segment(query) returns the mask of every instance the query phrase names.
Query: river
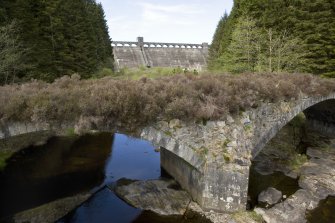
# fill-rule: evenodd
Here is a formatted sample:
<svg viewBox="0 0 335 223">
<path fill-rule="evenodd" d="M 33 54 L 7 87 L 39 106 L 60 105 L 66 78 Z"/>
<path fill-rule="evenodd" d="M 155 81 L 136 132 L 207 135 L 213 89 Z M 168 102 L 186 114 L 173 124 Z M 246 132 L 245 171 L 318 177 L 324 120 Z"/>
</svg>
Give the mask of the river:
<svg viewBox="0 0 335 223">
<path fill-rule="evenodd" d="M 73 136 L 67 137 L 63 136 L 50 138 L 45 145 L 31 146 L 19 151 L 11 157 L 6 167 L 0 174 L 0 222 L 11 222 L 17 213 L 38 207 L 53 201 L 82 193 L 88 192 L 93 194 L 89 199 L 79 205 L 68 214 L 56 221 L 60 223 L 94 222 L 105 223 L 115 222 L 119 223 L 140 222 L 160 222 L 164 223 L 175 222 L 209 222 L 197 216 L 191 219 L 186 219 L 182 216 L 163 217 L 153 213 L 132 207 L 116 196 L 111 189 L 119 179 L 124 178 L 139 180 L 158 179 L 168 177 L 160 166 L 160 155 L 149 142 L 120 134 L 99 133 L 80 136 Z M 288 177 L 278 171 L 272 174 L 262 175 L 251 169 L 251 183 L 249 187 L 249 194 L 253 206 L 257 205 L 256 198 L 260 192 L 270 186 L 274 186 L 288 196 L 292 194 L 299 188 L 298 181 Z M 312 223 L 321 222 L 334 222 L 335 210 L 334 197 L 330 197 L 321 202 L 318 208 L 308 213 L 308 222 Z"/>
</svg>

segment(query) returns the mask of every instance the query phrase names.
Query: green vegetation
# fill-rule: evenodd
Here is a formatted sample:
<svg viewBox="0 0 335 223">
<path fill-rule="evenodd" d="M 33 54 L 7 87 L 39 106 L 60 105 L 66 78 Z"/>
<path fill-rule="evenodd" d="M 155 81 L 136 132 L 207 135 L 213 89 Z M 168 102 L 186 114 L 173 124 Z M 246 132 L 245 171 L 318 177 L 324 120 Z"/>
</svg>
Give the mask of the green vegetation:
<svg viewBox="0 0 335 223">
<path fill-rule="evenodd" d="M 209 65 L 212 70 L 222 70 L 235 73 L 248 72 L 306 72 L 331 77 L 335 77 L 335 8 L 333 1 L 325 0 L 300 0 L 296 1 L 284 0 L 275 0 L 271 1 L 261 0 L 235 0 L 233 9 L 229 16 L 225 15 L 219 22 L 216 30 L 210 50 L 210 58 Z"/>
<path fill-rule="evenodd" d="M 226 149 L 226 148 L 231 141 L 232 140 L 226 139 L 225 140 L 223 144 L 223 148 Z"/>
<path fill-rule="evenodd" d="M 294 126 L 292 127 L 296 128 L 300 129 L 304 127 L 306 123 L 306 118 L 303 112 L 300 113 L 292 119 L 289 123 L 289 125 Z"/>
<path fill-rule="evenodd" d="M 295 154 L 292 158 L 291 156 L 288 162 L 289 167 L 294 170 L 299 170 L 302 165 L 308 161 L 308 159 L 306 155 L 304 154 L 300 155 L 302 154 Z"/>
<path fill-rule="evenodd" d="M 8 83 L 15 82 L 15 78 L 17 73 L 24 70 L 29 67 L 23 62 L 25 60 L 24 57 L 27 50 L 23 47 L 19 40 L 19 31 L 20 31 L 17 27 L 17 21 L 12 21 L 12 22 L 3 26 L 0 26 L 0 83 Z"/>
<path fill-rule="evenodd" d="M 227 114 L 235 114 L 258 106 L 264 102 L 275 102 L 285 100 L 289 101 L 302 95 L 327 95 L 334 91 L 335 82 L 330 79 L 322 79 L 311 75 L 269 74 L 261 74 L 229 75 L 178 75 L 153 79 L 145 78 L 138 80 L 116 80 L 110 77 L 93 80 L 81 80 L 77 74 L 71 77 L 65 76 L 50 84 L 40 81 L 35 81 L 19 85 L 8 85 L 0 87 L 0 103 L 4 105 L 0 107 L 0 120 L 6 121 L 11 120 L 38 122 L 59 123 L 60 120 L 67 122 L 79 121 L 81 117 L 95 117 L 105 124 L 118 125 L 122 127 L 130 127 L 135 128 L 141 125 L 146 125 L 150 122 L 154 122 L 157 118 L 169 120 L 176 118 L 183 120 L 216 120 L 225 118 Z"/>
<path fill-rule="evenodd" d="M 227 153 L 223 153 L 223 157 L 226 162 L 228 163 L 232 161 L 232 160 L 229 154 Z"/>
<path fill-rule="evenodd" d="M 153 78 L 166 77 L 183 74 L 197 75 L 203 73 L 196 70 L 185 70 L 180 67 L 153 67 L 149 68 L 142 66 L 138 68 L 123 68 L 118 71 L 112 71 L 114 70 L 108 68 L 104 68 L 100 70 L 92 75 L 91 79 L 96 79 L 106 77 L 111 77 L 118 80 L 138 80 L 144 78 Z"/>
<path fill-rule="evenodd" d="M 1 171 L 5 168 L 6 164 L 6 160 L 11 157 L 14 152 L 10 151 L 0 151 L 0 171 Z"/>
<path fill-rule="evenodd" d="M 75 129 L 73 128 L 68 128 L 67 130 L 66 128 L 65 134 L 66 136 L 71 137 L 76 136 Z"/>
<path fill-rule="evenodd" d="M 258 214 L 254 211 L 240 211 L 238 212 L 234 212 L 232 216 L 234 220 L 236 220 L 237 223 L 251 222 L 255 222 L 260 223 L 264 222 L 262 216 Z"/>
<path fill-rule="evenodd" d="M 172 76 L 180 74 L 190 74 L 197 75 L 199 71 L 193 71 L 185 70 L 185 71 L 180 67 L 155 67 L 149 68 L 142 66 L 144 67 L 134 68 L 123 68 L 119 71 L 118 72 L 114 72 L 110 71 L 109 73 L 104 73 L 106 74 L 102 76 L 110 76 L 115 78 L 116 79 L 138 80 L 142 78 L 155 78 L 168 76 Z"/>
<path fill-rule="evenodd" d="M 247 131 L 251 131 L 252 129 L 252 128 L 251 124 L 247 124 L 243 126 L 244 130 Z"/>
<path fill-rule="evenodd" d="M 0 84 L 4 84 L 29 80 L 33 78 L 47 81 L 51 81 L 64 75 L 70 75 L 74 73 L 79 73 L 85 78 L 90 78 L 92 74 L 105 67 L 111 69 L 113 68 L 113 54 L 107 26 L 102 5 L 94 0 L 75 0 L 71 1 L 63 0 L 55 0 L 51 1 L 39 0 L 1 0 L 0 5 Z"/>
<path fill-rule="evenodd" d="M 203 147 L 202 145 L 202 147 L 196 150 L 196 151 L 201 157 L 205 158 L 208 154 L 209 151 L 207 147 Z"/>
</svg>

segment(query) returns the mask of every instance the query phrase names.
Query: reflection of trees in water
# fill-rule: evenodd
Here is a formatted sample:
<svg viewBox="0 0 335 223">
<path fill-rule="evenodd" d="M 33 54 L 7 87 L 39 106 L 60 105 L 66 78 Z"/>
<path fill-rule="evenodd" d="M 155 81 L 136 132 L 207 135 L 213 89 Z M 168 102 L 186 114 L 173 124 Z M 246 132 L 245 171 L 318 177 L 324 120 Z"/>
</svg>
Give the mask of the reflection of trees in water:
<svg viewBox="0 0 335 223">
<path fill-rule="evenodd" d="M 98 134 L 86 135 L 79 137 L 52 137 L 45 145 L 39 146 L 32 146 L 16 153 L 9 161 L 8 165 L 4 171 L 0 176 L 0 207 L 0 219 L 5 216 L 24 210 L 38 206 L 54 200 L 90 190 L 101 183 L 104 179 L 104 172 L 105 162 L 111 152 L 111 147 L 114 137 L 109 133 L 100 133 Z"/>
</svg>

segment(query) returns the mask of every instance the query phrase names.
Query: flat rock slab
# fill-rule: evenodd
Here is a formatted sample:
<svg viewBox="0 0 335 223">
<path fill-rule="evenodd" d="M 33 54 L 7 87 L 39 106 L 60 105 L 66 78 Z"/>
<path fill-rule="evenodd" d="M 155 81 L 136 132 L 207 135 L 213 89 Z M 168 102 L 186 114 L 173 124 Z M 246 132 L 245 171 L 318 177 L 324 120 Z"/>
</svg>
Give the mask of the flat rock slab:
<svg viewBox="0 0 335 223">
<path fill-rule="evenodd" d="M 13 219 L 15 223 L 42 223 L 40 222 L 47 223 L 53 223 L 67 214 L 80 204 L 89 198 L 92 195 L 88 193 L 86 194 L 81 194 L 71 197 L 63 198 L 47 204 L 40 206 L 39 207 L 22 212 L 19 213 L 14 216 Z"/>
<path fill-rule="evenodd" d="M 159 180 L 137 181 L 133 182 L 125 180 L 120 180 L 117 184 L 115 188 L 115 192 L 118 196 L 129 204 L 137 208 L 145 210 L 149 210 L 161 215 L 183 215 L 187 210 L 188 206 L 191 202 L 191 198 L 188 193 L 178 188 L 178 184 L 173 180 Z"/>
</svg>

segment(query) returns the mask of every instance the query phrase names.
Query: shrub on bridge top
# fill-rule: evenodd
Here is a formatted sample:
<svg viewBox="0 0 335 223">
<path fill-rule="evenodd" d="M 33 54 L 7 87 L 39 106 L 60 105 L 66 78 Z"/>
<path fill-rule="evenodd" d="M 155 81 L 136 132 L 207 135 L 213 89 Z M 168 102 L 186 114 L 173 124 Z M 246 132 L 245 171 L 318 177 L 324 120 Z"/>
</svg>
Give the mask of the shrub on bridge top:
<svg viewBox="0 0 335 223">
<path fill-rule="evenodd" d="M 42 122 L 77 121 L 82 117 L 99 117 L 112 125 L 119 125 L 126 128 L 142 126 L 159 119 L 169 119 L 176 118 L 184 120 L 204 120 L 224 118 L 228 114 L 239 114 L 239 112 L 260 106 L 261 103 L 293 100 L 305 95 L 326 95 L 335 90 L 335 82 L 331 80 L 318 78 L 312 75 L 272 74 L 217 75 L 210 75 L 179 75 L 154 79 L 144 78 L 137 80 L 118 80 L 108 77 L 95 80 L 79 80 L 79 76 L 63 77 L 50 84 L 39 81 L 17 85 L 9 85 L 0 87 L 0 120 L 9 120 Z"/>
</svg>

